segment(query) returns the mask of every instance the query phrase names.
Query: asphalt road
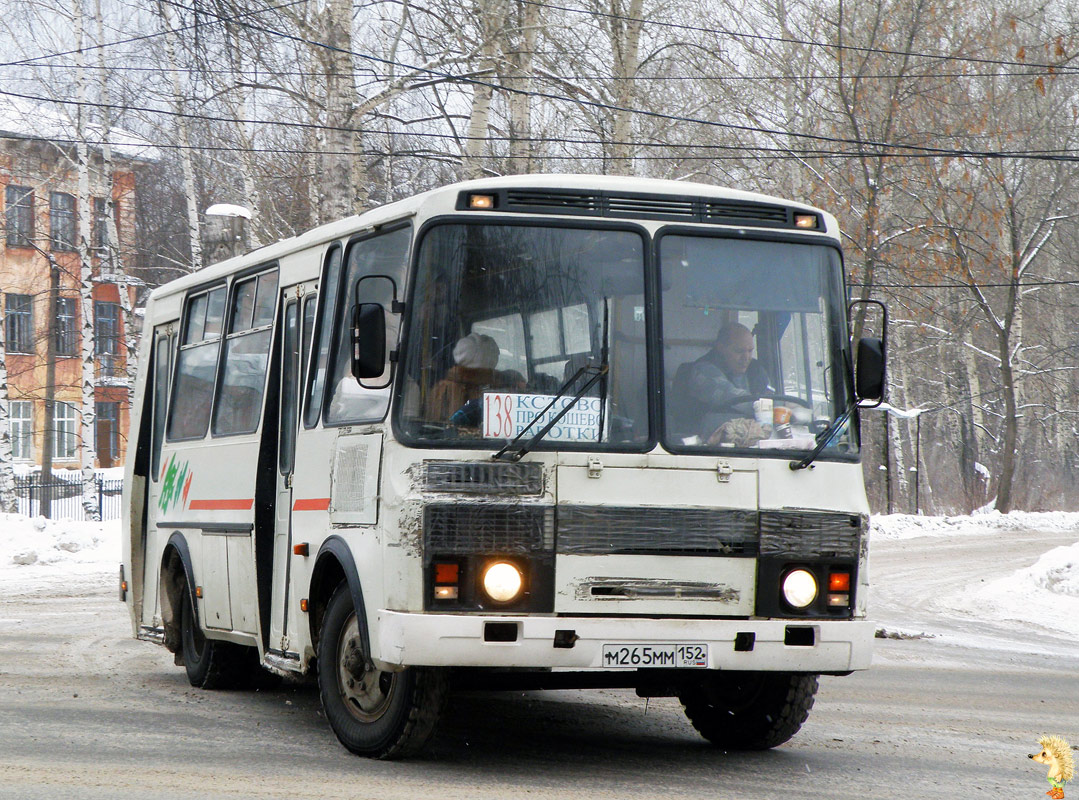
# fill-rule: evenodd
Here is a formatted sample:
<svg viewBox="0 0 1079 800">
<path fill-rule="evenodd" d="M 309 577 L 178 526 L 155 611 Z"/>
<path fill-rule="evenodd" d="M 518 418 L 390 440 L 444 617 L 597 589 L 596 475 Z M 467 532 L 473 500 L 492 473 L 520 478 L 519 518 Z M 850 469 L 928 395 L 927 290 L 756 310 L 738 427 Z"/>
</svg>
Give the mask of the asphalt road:
<svg viewBox="0 0 1079 800">
<path fill-rule="evenodd" d="M 909 640 L 878 640 L 874 668 L 846 678 L 824 677 L 809 721 L 790 743 L 767 753 L 723 753 L 696 736 L 674 699 L 643 701 L 631 692 L 611 691 L 454 695 L 435 742 L 422 758 L 386 764 L 353 757 L 339 745 L 320 714 L 317 692 L 311 685 L 250 692 L 209 692 L 192 689 L 165 649 L 132 639 L 124 607 L 115 600 L 111 578 L 44 586 L 31 594 L 0 596 L 0 798 L 78 800 L 85 798 L 440 798 L 848 798 L 1044 798 L 1046 769 L 1026 759 L 1041 733 L 1057 733 L 1079 744 L 1079 643 L 987 623 L 940 618 L 929 597 L 1027 565 L 1048 548 L 1076 540 L 1072 533 L 1022 535 L 1006 552 L 986 539 L 960 543 L 929 539 L 874 543 L 875 594 L 885 624 L 937 635 Z"/>
</svg>

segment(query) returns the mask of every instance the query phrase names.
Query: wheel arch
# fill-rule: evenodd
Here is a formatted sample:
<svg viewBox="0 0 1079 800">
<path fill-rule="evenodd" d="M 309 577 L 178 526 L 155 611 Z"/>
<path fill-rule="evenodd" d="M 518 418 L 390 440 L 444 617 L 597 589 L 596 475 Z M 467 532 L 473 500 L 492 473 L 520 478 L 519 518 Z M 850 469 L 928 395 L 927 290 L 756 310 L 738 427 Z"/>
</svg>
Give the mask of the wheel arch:
<svg viewBox="0 0 1079 800">
<path fill-rule="evenodd" d="M 322 621 L 332 596 L 338 585 L 343 581 L 347 582 L 356 614 L 361 640 L 366 652 L 370 653 L 370 635 L 362 588 L 352 550 L 342 537 L 334 535 L 325 540 L 319 549 L 311 577 L 308 601 L 310 605 L 309 621 L 312 646 L 317 653 Z"/>
<path fill-rule="evenodd" d="M 165 645 L 170 652 L 179 653 L 182 646 L 180 605 L 185 587 L 197 587 L 195 580 L 190 549 L 184 535 L 177 531 L 172 534 L 163 549 L 160 573 L 160 593 L 162 622 L 165 634 Z M 200 625 L 197 601 L 193 588 L 188 593 L 195 624 Z"/>
</svg>

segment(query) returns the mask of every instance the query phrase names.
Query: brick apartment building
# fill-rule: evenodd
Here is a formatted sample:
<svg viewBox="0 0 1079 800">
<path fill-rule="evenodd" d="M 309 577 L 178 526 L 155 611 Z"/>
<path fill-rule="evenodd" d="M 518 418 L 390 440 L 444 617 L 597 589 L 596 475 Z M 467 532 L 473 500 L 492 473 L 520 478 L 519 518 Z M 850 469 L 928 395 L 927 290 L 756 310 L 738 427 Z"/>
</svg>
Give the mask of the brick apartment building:
<svg viewBox="0 0 1079 800">
<path fill-rule="evenodd" d="M 82 363 L 80 337 L 82 308 L 79 295 L 78 216 L 78 178 L 73 144 L 62 120 L 10 105 L 0 105 L 0 200 L 3 204 L 0 237 L 0 291 L 8 384 L 7 403 L 15 462 L 41 464 L 50 338 L 55 355 L 53 463 L 55 468 L 79 466 Z M 96 451 L 100 467 L 120 466 L 124 461 L 129 405 L 123 307 L 133 308 L 134 288 L 128 288 L 129 302 L 122 303 L 111 263 L 105 197 L 111 190 L 119 253 L 124 264 L 133 263 L 135 211 L 135 166 L 142 160 L 136 147 L 114 147 L 111 175 L 103 175 L 101 152 L 91 148 L 91 247 L 94 281 Z M 50 259 L 56 264 L 60 282 L 55 317 L 50 316 Z"/>
</svg>

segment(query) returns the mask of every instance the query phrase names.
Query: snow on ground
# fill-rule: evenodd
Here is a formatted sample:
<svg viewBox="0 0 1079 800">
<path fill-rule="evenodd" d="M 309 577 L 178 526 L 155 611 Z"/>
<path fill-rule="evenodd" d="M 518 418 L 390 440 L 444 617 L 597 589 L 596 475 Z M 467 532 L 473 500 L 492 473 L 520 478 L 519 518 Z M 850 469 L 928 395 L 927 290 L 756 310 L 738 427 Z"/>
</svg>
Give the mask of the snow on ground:
<svg viewBox="0 0 1079 800">
<path fill-rule="evenodd" d="M 1043 554 L 1035 564 L 998 579 L 989 581 L 953 599 L 956 609 L 975 618 L 990 619 L 1006 623 L 1018 623 L 1049 634 L 1065 634 L 1079 639 L 1079 540 L 1075 544 L 1055 548 Z"/>
<path fill-rule="evenodd" d="M 51 521 L 43 518 L 12 514 L 0 514 L 0 594 L 30 592 L 62 583 L 116 580 L 121 558 L 120 537 L 121 521 L 87 522 L 64 520 Z"/>
<path fill-rule="evenodd" d="M 1076 531 L 1076 543 L 1046 551 L 1032 566 L 1007 573 L 1002 577 L 971 585 L 951 598 L 953 611 L 971 618 L 1022 623 L 1055 634 L 1079 637 L 1079 513 L 1052 512 L 1046 513 L 1016 512 L 1004 515 L 995 512 L 953 517 L 881 516 L 873 518 L 871 539 L 912 540 L 922 537 L 1010 536 L 1013 531 L 1040 530 Z M 100 522 L 52 521 L 18 515 L 0 515 L 0 593 L 18 593 L 43 591 L 67 583 L 115 582 L 121 557 L 119 520 Z"/>
<path fill-rule="evenodd" d="M 973 545 L 966 553 L 982 553 L 983 564 L 971 563 L 969 580 L 924 602 L 924 607 L 941 619 L 960 619 L 992 623 L 993 630 L 1029 631 L 1072 640 L 1079 639 L 1079 512 L 1012 512 L 1005 515 L 994 510 L 966 516 L 935 517 L 904 515 L 879 516 L 872 519 L 870 541 L 902 542 L 903 547 L 918 548 L 918 539 L 926 539 L 926 547 L 945 538 L 951 542 L 966 539 Z M 994 539 L 1003 546 L 1033 532 L 1064 534 L 1057 539 L 1067 541 L 1074 532 L 1072 544 L 1047 549 L 1031 566 L 1010 570 L 994 554 Z M 922 590 L 912 585 L 908 591 L 916 597 Z"/>
<path fill-rule="evenodd" d="M 930 536 L 949 537 L 979 535 L 984 536 L 999 535 L 1009 531 L 1034 530 L 1075 530 L 1079 540 L 1079 512 L 1030 512 L 1014 511 L 1008 514 L 1002 514 L 996 510 L 971 515 L 953 516 L 919 516 L 899 514 L 872 517 L 871 538 L 895 540 Z"/>
</svg>

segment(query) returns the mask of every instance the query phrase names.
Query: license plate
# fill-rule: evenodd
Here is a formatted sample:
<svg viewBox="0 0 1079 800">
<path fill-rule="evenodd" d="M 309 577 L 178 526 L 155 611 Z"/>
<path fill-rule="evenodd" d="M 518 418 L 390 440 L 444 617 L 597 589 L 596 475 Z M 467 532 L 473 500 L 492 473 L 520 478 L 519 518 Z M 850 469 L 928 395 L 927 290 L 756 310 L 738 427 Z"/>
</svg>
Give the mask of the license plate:
<svg viewBox="0 0 1079 800">
<path fill-rule="evenodd" d="M 656 667 L 679 668 L 708 668 L 708 644 L 604 644 L 602 650 L 602 666 L 607 667 Z"/>
</svg>

